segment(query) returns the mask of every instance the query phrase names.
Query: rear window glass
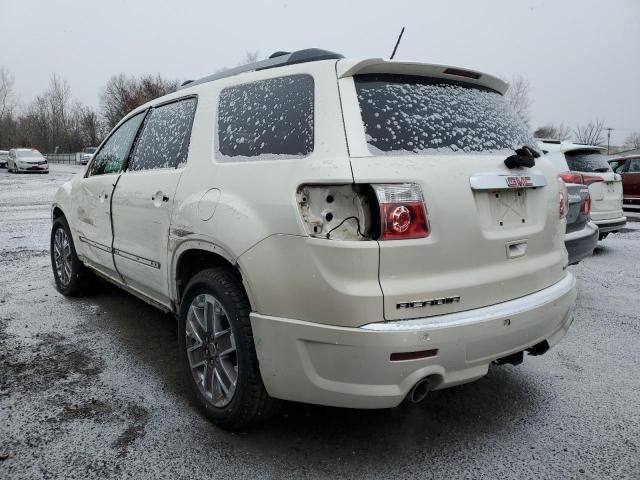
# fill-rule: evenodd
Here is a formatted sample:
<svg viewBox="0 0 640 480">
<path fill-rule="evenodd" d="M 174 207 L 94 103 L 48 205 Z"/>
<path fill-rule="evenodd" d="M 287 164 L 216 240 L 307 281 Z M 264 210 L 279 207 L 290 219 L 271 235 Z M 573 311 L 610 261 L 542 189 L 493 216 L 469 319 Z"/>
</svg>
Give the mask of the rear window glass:
<svg viewBox="0 0 640 480">
<path fill-rule="evenodd" d="M 223 161 L 236 161 L 246 159 L 257 159 L 294 158 L 303 157 L 313 151 L 314 141 L 314 80 L 310 75 L 294 75 L 258 81 L 242 85 L 226 88 L 220 94 L 218 113 L 218 149 Z"/>
<path fill-rule="evenodd" d="M 375 154 L 437 154 L 509 152 L 526 145 L 538 151 L 537 145 L 525 126 L 517 117 L 500 94 L 492 90 L 466 83 L 433 78 L 401 75 L 371 74 L 354 76 L 354 80 L 369 150 Z"/>
<path fill-rule="evenodd" d="M 586 172 L 612 172 L 611 167 L 608 162 L 606 156 L 599 151 L 584 149 L 586 150 L 576 150 L 564 153 L 569 169 L 573 171 Z"/>
</svg>

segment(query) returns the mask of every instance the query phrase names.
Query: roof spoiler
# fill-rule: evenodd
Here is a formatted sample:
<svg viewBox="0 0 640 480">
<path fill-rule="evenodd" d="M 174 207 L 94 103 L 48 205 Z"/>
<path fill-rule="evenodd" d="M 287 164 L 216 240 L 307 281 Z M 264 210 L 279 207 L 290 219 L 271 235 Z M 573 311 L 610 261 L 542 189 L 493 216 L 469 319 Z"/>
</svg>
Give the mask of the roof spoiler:
<svg viewBox="0 0 640 480">
<path fill-rule="evenodd" d="M 359 61 L 345 60 L 338 62 L 337 73 L 339 79 L 359 74 L 396 74 L 424 76 L 462 81 L 486 87 L 496 91 L 504 95 L 510 86 L 504 81 L 496 77 L 483 73 L 451 66 L 391 60 L 380 58 L 373 58 Z"/>
</svg>

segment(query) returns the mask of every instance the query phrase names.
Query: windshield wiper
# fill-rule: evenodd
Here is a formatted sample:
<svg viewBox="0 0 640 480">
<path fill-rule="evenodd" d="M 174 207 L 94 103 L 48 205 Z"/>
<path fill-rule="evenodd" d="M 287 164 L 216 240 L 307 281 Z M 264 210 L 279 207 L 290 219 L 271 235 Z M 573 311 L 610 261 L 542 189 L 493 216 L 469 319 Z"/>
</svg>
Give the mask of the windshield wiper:
<svg viewBox="0 0 640 480">
<path fill-rule="evenodd" d="M 608 172 L 611 170 L 608 168 L 604 167 L 600 167 L 595 169 L 594 168 L 593 172 L 598 172 L 603 173 Z"/>
</svg>

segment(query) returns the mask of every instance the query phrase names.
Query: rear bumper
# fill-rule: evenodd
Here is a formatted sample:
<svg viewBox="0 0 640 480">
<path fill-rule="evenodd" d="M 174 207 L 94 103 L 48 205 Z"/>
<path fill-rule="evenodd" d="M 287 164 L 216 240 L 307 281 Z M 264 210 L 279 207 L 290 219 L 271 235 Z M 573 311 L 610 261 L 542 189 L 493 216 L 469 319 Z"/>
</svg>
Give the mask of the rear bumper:
<svg viewBox="0 0 640 480">
<path fill-rule="evenodd" d="M 626 224 L 627 218 L 624 216 L 618 216 L 620 217 L 609 219 L 593 219 L 593 222 L 599 227 L 600 233 L 605 233 L 609 232 L 616 231 L 621 228 Z"/>
<path fill-rule="evenodd" d="M 569 256 L 569 264 L 576 264 L 583 259 L 591 255 L 598 241 L 599 235 L 599 228 L 594 222 L 589 221 L 582 230 L 570 233 L 565 235 L 565 243 Z"/>
<path fill-rule="evenodd" d="M 432 378 L 437 389 L 469 382 L 484 376 L 493 360 L 524 350 L 545 340 L 552 347 L 565 335 L 573 319 L 572 310 L 576 295 L 574 277 L 568 272 L 564 279 L 548 288 L 530 295 L 496 305 L 447 315 L 400 321 L 372 323 L 359 328 L 338 327 L 251 313 L 251 322 L 263 381 L 268 392 L 273 397 L 301 402 L 352 408 L 387 408 L 397 406 L 419 380 L 428 376 Z M 389 361 L 392 353 L 423 351 L 437 349 L 437 356 L 415 360 Z"/>
</svg>

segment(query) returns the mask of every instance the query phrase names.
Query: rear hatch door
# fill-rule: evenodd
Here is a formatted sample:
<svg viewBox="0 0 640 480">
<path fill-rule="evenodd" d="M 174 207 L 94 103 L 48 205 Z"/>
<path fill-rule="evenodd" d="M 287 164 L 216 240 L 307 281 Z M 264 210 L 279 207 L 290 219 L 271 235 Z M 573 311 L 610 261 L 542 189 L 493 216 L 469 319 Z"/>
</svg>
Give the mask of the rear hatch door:
<svg viewBox="0 0 640 480">
<path fill-rule="evenodd" d="M 559 219 L 557 174 L 548 160 L 539 157 L 534 168 L 507 169 L 503 160 L 524 144 L 535 149 L 535 143 L 527 131 L 506 105 L 501 94 L 493 89 L 429 71 L 429 77 L 388 73 L 389 65 L 383 74 L 363 74 L 341 79 L 341 93 L 355 183 L 415 183 L 421 187 L 427 209 L 430 231 L 426 238 L 379 241 L 380 249 L 379 281 L 384 295 L 385 320 L 432 316 L 495 304 L 544 289 L 563 278 L 566 261 L 564 245 L 565 222 Z"/>
</svg>

